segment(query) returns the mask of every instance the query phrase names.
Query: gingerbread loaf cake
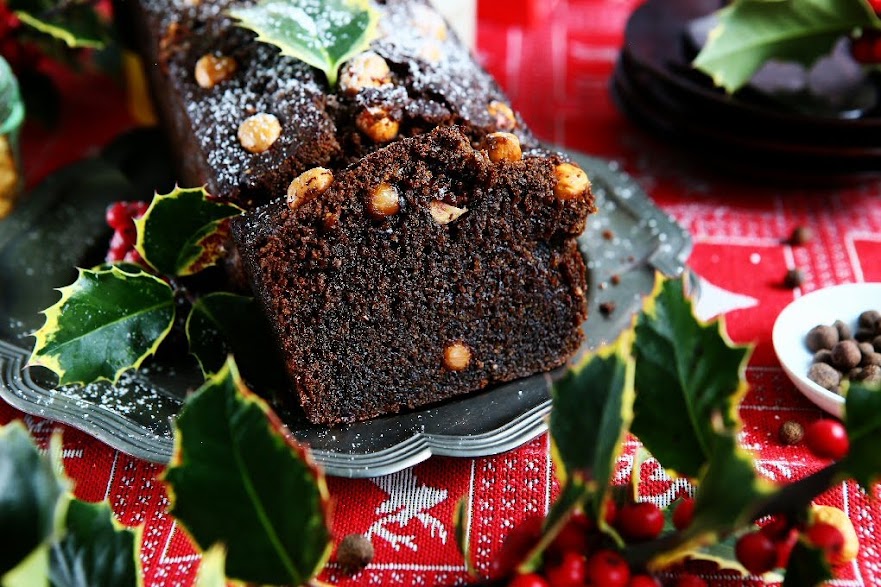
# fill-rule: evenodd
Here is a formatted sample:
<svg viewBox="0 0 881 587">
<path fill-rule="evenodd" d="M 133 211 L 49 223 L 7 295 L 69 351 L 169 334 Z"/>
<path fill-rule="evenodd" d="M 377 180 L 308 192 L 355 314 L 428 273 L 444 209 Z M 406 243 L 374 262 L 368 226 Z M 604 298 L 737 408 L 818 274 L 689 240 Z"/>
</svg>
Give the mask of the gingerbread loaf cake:
<svg viewBox="0 0 881 587">
<path fill-rule="evenodd" d="M 509 134 L 490 135 L 483 149 L 477 149 L 459 128 L 442 128 L 395 143 L 336 173 L 321 167 L 307 172 L 293 182 L 286 201 L 273 202 L 234 220 L 233 233 L 253 283 L 253 290 L 274 328 L 287 367 L 310 421 L 331 424 L 360 420 L 434 402 L 560 366 L 577 350 L 582 339 L 580 325 L 586 316 L 584 260 L 575 243 L 594 204 L 582 171 L 554 156 L 522 156 L 517 138 Z"/>
<path fill-rule="evenodd" d="M 210 192 L 252 210 L 232 223 L 235 248 L 254 293 L 269 320 L 305 413 L 312 422 L 330 424 L 361 420 L 454 397 L 562 365 L 580 346 L 585 309 L 585 265 L 575 243 L 594 204 L 586 174 L 560 156 L 543 150 L 498 87 L 425 0 L 379 0 L 379 37 L 342 67 L 337 87 L 329 87 L 322 73 L 256 40 L 254 34 L 236 26 L 225 11 L 244 2 L 225 0 L 117 0 L 145 56 L 156 102 L 177 153 L 182 183 L 207 186 Z"/>
</svg>

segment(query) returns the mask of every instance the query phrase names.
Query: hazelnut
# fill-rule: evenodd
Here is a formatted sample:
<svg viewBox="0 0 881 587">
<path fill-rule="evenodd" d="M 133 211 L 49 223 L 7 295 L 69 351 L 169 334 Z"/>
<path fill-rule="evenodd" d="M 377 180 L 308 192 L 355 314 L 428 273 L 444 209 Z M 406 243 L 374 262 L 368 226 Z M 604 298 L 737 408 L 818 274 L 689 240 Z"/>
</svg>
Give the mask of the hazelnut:
<svg viewBox="0 0 881 587">
<path fill-rule="evenodd" d="M 355 95 L 365 88 L 376 88 L 391 84 L 391 73 L 387 62 L 379 55 L 372 51 L 365 51 L 351 58 L 343 68 L 339 80 L 340 87 L 346 94 Z"/>
<path fill-rule="evenodd" d="M 806 343 L 809 350 L 816 352 L 822 349 L 831 349 L 839 340 L 838 330 L 833 327 L 825 325 L 817 325 L 808 332 L 806 339 Z"/>
<path fill-rule="evenodd" d="M 441 225 L 446 225 L 455 221 L 468 211 L 466 208 L 461 208 L 436 200 L 430 203 L 430 212 L 434 220 Z"/>
<path fill-rule="evenodd" d="M 195 67 L 194 76 L 196 81 L 199 86 L 205 89 L 211 89 L 216 85 L 231 78 L 237 69 L 237 63 L 234 58 L 226 56 L 217 57 L 211 54 L 206 54 L 197 61 Z"/>
<path fill-rule="evenodd" d="M 486 111 L 496 120 L 496 128 L 505 131 L 513 130 L 517 125 L 517 119 L 514 115 L 514 111 L 506 103 L 494 100 L 486 107 Z"/>
<path fill-rule="evenodd" d="M 457 341 L 447 346 L 444 350 L 443 364 L 448 370 L 455 371 L 462 371 L 470 364 L 472 353 L 468 346 L 461 342 Z"/>
<path fill-rule="evenodd" d="M 513 111 L 507 104 L 499 101 L 493 101 L 488 105 L 487 110 L 491 116 L 495 119 L 496 127 L 503 131 L 509 131 L 514 129 L 517 125 L 517 121 Z"/>
<path fill-rule="evenodd" d="M 513 134 L 502 132 L 488 134 L 484 140 L 485 147 L 488 153 L 490 160 L 495 163 L 505 161 L 512 162 L 522 160 L 522 152 L 519 138 Z"/>
<path fill-rule="evenodd" d="M 400 210 L 399 194 L 397 189 L 387 183 L 382 183 L 372 190 L 368 204 L 368 212 L 376 219 L 382 219 L 397 214 Z"/>
<path fill-rule="evenodd" d="M 836 320 L 832 325 L 837 329 L 839 336 L 839 340 L 847 340 L 853 338 L 853 334 L 851 328 L 847 324 L 840 320 Z"/>
<path fill-rule="evenodd" d="M 287 197 L 287 202 L 288 206 L 291 210 L 295 210 L 302 205 L 323 194 L 330 188 L 334 181 L 334 177 L 331 171 L 322 167 L 316 167 L 305 172 L 293 180 L 288 188 Z"/>
<path fill-rule="evenodd" d="M 851 369 L 859 365 L 862 359 L 862 354 L 858 346 L 854 341 L 847 340 L 837 343 L 832 349 L 832 365 L 842 371 Z"/>
<path fill-rule="evenodd" d="M 779 438 L 782 444 L 787 445 L 795 445 L 801 442 L 804 436 L 804 428 L 799 422 L 793 421 L 786 421 L 781 426 L 778 433 Z"/>
<path fill-rule="evenodd" d="M 363 111 L 357 116 L 356 125 L 364 134 L 377 143 L 382 143 L 389 142 L 395 139 L 398 135 L 400 127 L 400 123 L 390 117 L 389 113 L 384 108 L 378 107 L 369 107 Z"/>
<path fill-rule="evenodd" d="M 343 569 L 346 573 L 356 573 L 362 570 L 373 560 L 374 554 L 374 548 L 369 538 L 360 534 L 349 534 L 343 538 L 338 547 L 336 556 L 337 562 Z"/>
<path fill-rule="evenodd" d="M 808 378 L 827 390 L 831 390 L 839 385 L 841 381 L 841 373 L 831 366 L 824 363 L 814 363 L 811 367 L 808 373 Z"/>
<path fill-rule="evenodd" d="M 568 163 L 563 163 L 556 166 L 554 171 L 556 180 L 555 195 L 559 200 L 569 200 L 584 196 L 589 190 L 591 185 L 587 175 L 582 169 L 575 165 Z"/>
<path fill-rule="evenodd" d="M 270 148 L 279 137 L 281 133 L 281 125 L 278 119 L 274 115 L 265 113 L 258 113 L 248 118 L 239 126 L 237 135 L 241 145 L 246 150 L 254 154 L 261 153 Z"/>
</svg>

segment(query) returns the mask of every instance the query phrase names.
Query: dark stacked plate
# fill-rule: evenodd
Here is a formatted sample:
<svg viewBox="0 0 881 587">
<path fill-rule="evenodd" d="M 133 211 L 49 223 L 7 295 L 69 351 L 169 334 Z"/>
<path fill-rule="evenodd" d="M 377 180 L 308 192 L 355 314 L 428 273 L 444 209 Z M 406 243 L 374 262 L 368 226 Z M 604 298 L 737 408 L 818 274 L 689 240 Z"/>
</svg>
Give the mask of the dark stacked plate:
<svg viewBox="0 0 881 587">
<path fill-rule="evenodd" d="M 721 7 L 720 0 L 649 0 L 634 12 L 627 24 L 625 41 L 612 81 L 612 92 L 620 108 L 637 123 L 715 166 L 749 177 L 802 182 L 837 182 L 881 177 L 881 115 L 874 82 L 868 85 L 873 94 L 869 107 L 856 113 L 852 110 L 818 112 L 786 105 L 777 97 L 746 87 L 732 96 L 713 86 L 711 79 L 690 66 L 697 52 L 689 34 L 689 24 Z"/>
</svg>

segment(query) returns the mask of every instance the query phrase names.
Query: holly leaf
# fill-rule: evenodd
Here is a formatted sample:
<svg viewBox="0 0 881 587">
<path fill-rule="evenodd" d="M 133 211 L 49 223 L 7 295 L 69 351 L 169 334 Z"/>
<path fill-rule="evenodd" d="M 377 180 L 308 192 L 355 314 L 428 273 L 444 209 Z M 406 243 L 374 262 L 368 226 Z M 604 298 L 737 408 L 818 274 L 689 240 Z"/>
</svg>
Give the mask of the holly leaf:
<svg viewBox="0 0 881 587">
<path fill-rule="evenodd" d="M 850 444 L 849 453 L 840 463 L 843 473 L 855 479 L 867 492 L 881 476 L 881 451 L 877 450 L 881 442 L 881 390 L 877 387 L 870 387 L 862 383 L 852 382 L 847 393 L 845 407 L 845 423 Z"/>
<path fill-rule="evenodd" d="M 137 233 L 136 249 L 147 263 L 161 274 L 173 276 L 185 276 L 193 274 L 215 264 L 226 252 L 224 247 L 229 235 L 229 219 L 240 214 L 242 209 L 234 205 L 212 200 L 203 187 L 187 189 L 177 187 L 169 194 L 155 196 L 145 214 L 135 222 Z"/>
<path fill-rule="evenodd" d="M 692 300 L 686 296 L 683 279 L 665 280 L 659 276 L 654 292 L 647 301 L 638 319 L 634 349 L 636 360 L 635 381 L 636 393 L 632 430 L 664 468 L 689 477 L 697 477 L 713 455 L 718 435 L 735 433 L 742 427 L 737 408 L 747 389 L 745 371 L 751 348 L 732 344 L 727 336 L 722 318 L 706 324 L 695 317 Z"/>
<path fill-rule="evenodd" d="M 770 59 L 794 61 L 810 66 L 820 57 L 830 52 L 836 41 L 858 29 L 881 27 L 881 22 L 871 9 L 868 2 L 861 0 L 737 0 L 717 12 L 719 23 L 710 33 L 708 41 L 694 61 L 694 66 L 712 77 L 714 83 L 731 93 L 746 84 L 763 64 Z"/>
<path fill-rule="evenodd" d="M 0 55 L 0 134 L 5 135 L 15 132 L 17 138 L 17 130 L 24 120 L 25 112 L 18 81 L 7 61 Z"/>
<path fill-rule="evenodd" d="M 216 544 L 203 553 L 201 558 L 199 570 L 193 587 L 227 587 L 227 582 L 225 574 L 226 554 L 225 548 L 220 544 Z"/>
<path fill-rule="evenodd" d="M 809 587 L 818 585 L 833 578 L 830 566 L 823 551 L 808 544 L 800 539 L 794 547 L 790 556 L 783 583 L 783 587 Z"/>
<path fill-rule="evenodd" d="M 57 528 L 57 516 L 63 502 L 62 497 L 66 489 L 65 482 L 56 475 L 49 460 L 39 453 L 23 423 L 19 420 L 0 428 L 0 527 L 10 533 L 14 528 L 14 539 L 4 540 L 0 553 L 0 577 L 4 577 L 4 586 L 9 578 L 4 576 L 14 569 L 21 574 L 23 568 L 34 570 L 32 565 L 19 565 L 29 560 L 39 566 L 44 555 L 36 552 L 53 537 Z"/>
<path fill-rule="evenodd" d="M 466 495 L 461 498 L 457 503 L 454 511 L 453 520 L 454 531 L 457 545 L 463 557 L 468 574 L 473 577 L 477 577 L 477 571 L 472 557 L 469 539 L 470 517 L 470 512 L 468 496 Z"/>
<path fill-rule="evenodd" d="M 244 377 L 261 390 L 280 390 L 287 387 L 286 379 L 266 321 L 253 298 L 229 293 L 219 292 L 200 297 L 193 306 L 185 324 L 191 352 L 197 359 L 205 376 L 218 372 L 222 368 L 230 354 L 234 355 Z"/>
<path fill-rule="evenodd" d="M 63 42 L 68 48 L 86 48 L 99 49 L 104 48 L 109 38 L 109 25 L 99 15 L 92 4 L 87 2 L 55 2 L 51 0 L 10 0 L 8 7 L 12 10 L 22 23 L 51 38 Z"/>
<path fill-rule="evenodd" d="M 328 494 L 323 475 L 311 463 L 305 450 L 294 442 L 265 402 L 253 394 L 244 385 L 232 359 L 189 398 L 176 421 L 175 452 L 172 463 L 163 478 L 169 490 L 172 504 L 170 512 L 185 528 L 203 550 L 220 542 L 227 548 L 226 571 L 227 576 L 254 583 L 302 585 L 317 574 L 329 557 L 331 546 L 326 518 Z"/>
<path fill-rule="evenodd" d="M 129 529 L 115 527 L 108 503 L 88 503 L 73 499 L 68 507 L 65 524 L 67 533 L 51 546 L 49 574 L 53 587 L 121 587 L 138 585 L 139 569 L 135 533 Z"/>
<path fill-rule="evenodd" d="M 34 334 L 37 340 L 28 365 L 45 366 L 58 375 L 60 385 L 79 383 L 85 384 L 104 379 L 116 382 L 125 370 L 139 367 L 146 358 L 154 353 L 173 325 L 175 310 L 174 297 L 171 287 L 161 280 L 144 272 L 129 273 L 112 266 L 109 270 L 97 271 L 78 269 L 79 275 L 74 284 L 60 289 L 62 296 L 58 302 L 43 312 L 46 317 L 44 325 Z"/>
<path fill-rule="evenodd" d="M 371 41 L 376 35 L 379 13 L 368 0 L 325 0 L 321 2 L 280 0 L 260 0 L 255 6 L 232 9 L 229 15 L 239 20 L 238 26 L 257 32 L 257 40 L 274 45 L 281 49 L 281 54 L 291 56 L 323 71 L 330 85 L 336 84 L 340 65 L 355 55 L 367 49 Z"/>
</svg>

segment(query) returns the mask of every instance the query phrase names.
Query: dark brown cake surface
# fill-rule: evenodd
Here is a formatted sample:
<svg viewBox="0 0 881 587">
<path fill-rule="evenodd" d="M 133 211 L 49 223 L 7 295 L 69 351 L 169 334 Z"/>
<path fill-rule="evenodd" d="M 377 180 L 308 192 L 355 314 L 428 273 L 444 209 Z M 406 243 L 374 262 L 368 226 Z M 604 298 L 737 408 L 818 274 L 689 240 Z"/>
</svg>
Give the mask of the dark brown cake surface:
<svg viewBox="0 0 881 587">
<path fill-rule="evenodd" d="M 312 421 L 332 424 L 357 420 L 430 403 L 562 365 L 582 341 L 580 326 L 586 315 L 584 261 L 575 243 L 594 204 L 587 188 L 561 196 L 560 161 L 557 157 L 526 156 L 492 162 L 486 151 L 473 149 L 469 138 L 456 128 L 444 128 L 390 145 L 335 174 L 329 188 L 297 206 L 280 201 L 258 208 L 233 222 L 233 232 L 255 292 L 273 326 L 305 412 Z"/>
<path fill-rule="evenodd" d="M 538 146 L 493 79 L 475 61 L 426 0 L 386 0 L 375 4 L 380 11 L 379 36 L 372 44 L 368 61 L 357 57 L 342 68 L 340 84 L 330 89 L 323 73 L 295 59 L 281 55 L 276 47 L 254 41 L 255 34 L 236 26 L 226 13 L 229 8 L 253 3 L 247 0 L 117 0 L 146 62 L 160 113 L 178 151 L 183 183 L 194 185 L 206 184 L 213 194 L 248 205 L 282 196 L 293 177 L 317 164 L 338 170 L 386 144 L 442 126 L 460 125 L 475 141 L 496 130 L 515 132 L 527 149 Z M 272 115 L 278 122 L 280 133 L 267 149 L 253 153 L 242 145 L 238 129 L 251 115 Z M 216 78 L 207 85 L 197 72 L 206 56 L 214 60 L 208 70 Z M 374 83 L 360 84 L 378 65 L 389 72 Z M 379 131 L 370 128 L 370 115 L 389 123 Z"/>
</svg>

